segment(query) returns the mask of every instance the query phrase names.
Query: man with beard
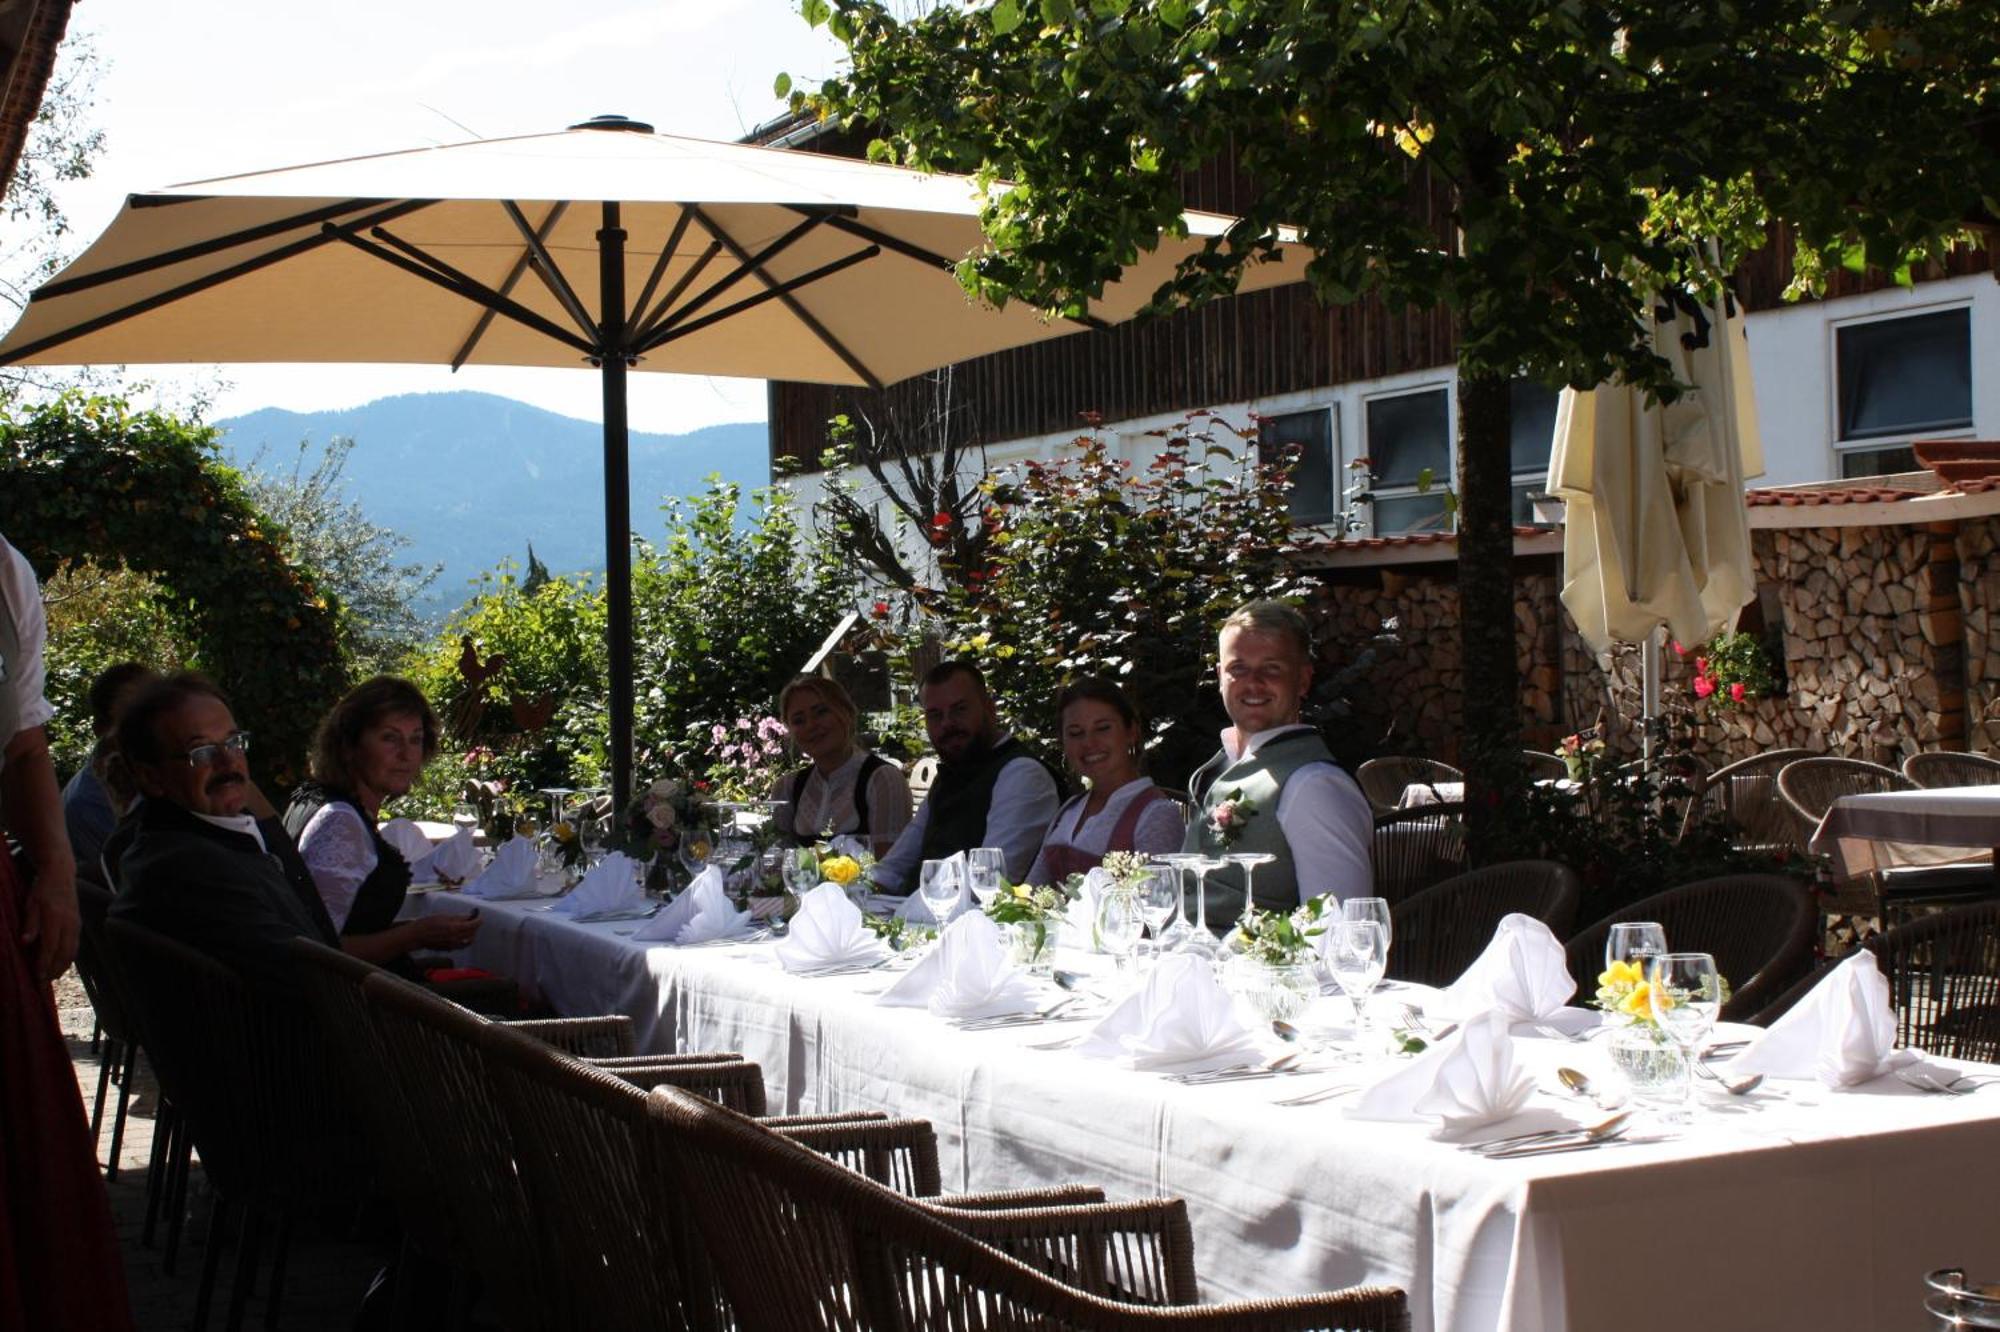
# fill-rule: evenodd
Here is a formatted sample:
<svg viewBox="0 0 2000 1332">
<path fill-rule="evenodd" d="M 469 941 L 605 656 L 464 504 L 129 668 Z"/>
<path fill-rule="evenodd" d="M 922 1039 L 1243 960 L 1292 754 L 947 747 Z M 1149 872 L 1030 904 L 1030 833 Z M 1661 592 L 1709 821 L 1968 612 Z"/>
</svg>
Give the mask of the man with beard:
<svg viewBox="0 0 2000 1332">
<path fill-rule="evenodd" d="M 1056 775 L 1008 732 L 1003 731 L 981 672 L 967 661 L 950 659 L 929 671 L 919 691 L 927 734 L 941 764 L 925 801 L 872 874 L 877 885 L 892 890 L 913 888 L 920 863 L 978 847 L 996 847 L 1004 851 L 1008 881 L 1021 883 L 1034 862 L 1044 834 L 1061 803 L 1061 785 Z"/>
<path fill-rule="evenodd" d="M 145 796 L 114 870 L 120 885 L 111 912 L 209 954 L 254 982 L 288 990 L 295 987 L 284 941 L 303 936 L 337 949 L 340 941 L 293 843 L 249 780 L 246 754 L 250 737 L 238 728 L 227 701 L 214 685 L 198 675 L 182 674 L 148 685 L 127 706 L 118 724 L 118 745 Z"/>
<path fill-rule="evenodd" d="M 1237 852 L 1270 855 L 1251 880 L 1258 909 L 1288 911 L 1313 896 L 1329 893 L 1342 900 L 1372 893 L 1373 810 L 1355 782 L 1334 760 L 1317 728 L 1301 722 L 1304 701 L 1311 684 L 1313 655 L 1308 624 L 1297 609 L 1267 599 L 1244 604 L 1225 621 L 1219 637 L 1219 685 L 1232 726 L 1222 733 L 1222 750 L 1193 774 L 1189 792 L 1198 809 L 1186 832 L 1185 851 L 1219 856 Z M 1207 918 L 1212 927 L 1226 931 L 1242 913 L 1245 894 L 1243 867 L 1232 863 L 1208 875 Z"/>
</svg>

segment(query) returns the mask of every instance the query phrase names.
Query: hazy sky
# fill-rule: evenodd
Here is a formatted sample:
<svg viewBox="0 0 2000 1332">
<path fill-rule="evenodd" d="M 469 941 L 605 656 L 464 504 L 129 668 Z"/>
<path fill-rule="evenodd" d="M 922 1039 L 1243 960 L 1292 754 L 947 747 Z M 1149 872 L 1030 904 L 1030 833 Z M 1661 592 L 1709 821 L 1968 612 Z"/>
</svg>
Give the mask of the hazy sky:
<svg viewBox="0 0 2000 1332">
<path fill-rule="evenodd" d="M 463 140 L 553 130 L 600 113 L 621 113 L 670 132 L 730 140 L 781 111 L 770 89 L 777 72 L 816 76 L 832 70 L 837 46 L 797 18 L 794 0 L 595 0 L 585 5 L 522 0 L 349 0 L 325 7 L 288 0 L 80 0 L 71 30 L 93 35 L 100 66 L 94 120 L 108 135 L 93 178 L 64 192 L 79 249 L 103 229 L 126 194 L 223 174 Z M 470 388 L 500 393 L 590 420 L 599 414 L 597 377 L 583 371 L 385 366 L 239 366 L 205 374 L 183 366 L 143 371 L 159 380 L 227 378 L 212 419 L 268 406 L 307 410 L 350 406 L 392 393 Z M 764 419 L 764 382 L 643 374 L 630 378 L 632 423 L 636 429 L 679 432 L 718 422 Z"/>
</svg>

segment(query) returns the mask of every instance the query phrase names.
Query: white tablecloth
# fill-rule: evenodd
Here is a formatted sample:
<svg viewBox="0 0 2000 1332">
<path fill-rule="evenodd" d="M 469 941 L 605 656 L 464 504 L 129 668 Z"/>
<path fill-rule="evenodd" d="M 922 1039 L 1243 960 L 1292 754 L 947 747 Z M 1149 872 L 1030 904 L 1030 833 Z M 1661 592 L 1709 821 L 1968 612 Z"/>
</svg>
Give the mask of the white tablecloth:
<svg viewBox="0 0 2000 1332">
<path fill-rule="evenodd" d="M 928 1118 L 936 1127 L 946 1189 L 994 1189 L 1086 1180 L 1119 1197 L 1178 1195 L 1189 1202 L 1205 1298 L 1268 1296 L 1384 1281 L 1409 1291 L 1415 1329 L 1575 1332 L 1753 1328 L 1878 1329 L 1916 1325 L 1924 1272 L 2000 1253 L 2000 1211 L 1992 1207 L 1994 1158 L 2000 1153 L 2000 1088 L 1961 1098 L 1921 1094 L 1893 1079 L 1836 1097 L 1813 1084 L 1783 1083 L 1739 1101 L 1715 1096 L 1696 1130 L 1677 1140 L 1490 1163 L 1430 1138 L 1423 1126 L 1346 1120 L 1341 1101 L 1287 1109 L 1272 1101 L 1355 1076 L 1348 1072 L 1193 1088 L 1031 1045 L 1079 1032 L 1074 1023 L 963 1033 L 920 1011 L 875 1006 L 884 974 L 798 980 L 780 971 L 765 944 L 681 949 L 633 945 L 630 924 L 582 925 L 514 903 L 492 903 L 471 960 L 536 984 L 561 1013 L 627 1012 L 645 1049 L 736 1049 L 763 1065 L 774 1113 L 863 1108 Z M 1588 1120 L 1596 1110 L 1558 1092 L 1550 1072 L 1558 1063 L 1608 1073 L 1599 1044 L 1526 1039 L 1523 1054 L 1544 1071 L 1528 1115 Z M 465 901 L 439 892 L 421 900 L 421 910 L 463 910 Z M 1324 999 L 1315 1019 L 1340 1019 L 1345 1005 Z"/>
<path fill-rule="evenodd" d="M 1858 878 L 1894 867 L 1944 864 L 1967 860 L 1970 847 L 1990 851 L 2000 844 L 2000 786 L 1977 786 L 1861 794 L 1839 797 L 1829 808 L 1808 844 L 1813 853 L 1831 855 L 1836 876 L 1845 879 Z"/>
</svg>

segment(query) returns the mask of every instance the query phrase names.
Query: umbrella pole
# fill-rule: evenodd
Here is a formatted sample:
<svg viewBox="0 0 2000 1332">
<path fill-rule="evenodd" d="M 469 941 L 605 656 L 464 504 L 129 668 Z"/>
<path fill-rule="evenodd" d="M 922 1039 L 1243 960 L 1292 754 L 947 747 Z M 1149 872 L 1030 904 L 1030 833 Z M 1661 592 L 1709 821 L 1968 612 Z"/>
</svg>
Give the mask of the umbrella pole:
<svg viewBox="0 0 2000 1332">
<path fill-rule="evenodd" d="M 626 231 L 622 228 L 619 203 L 602 203 L 603 227 L 596 233 L 600 257 L 600 366 L 602 385 L 606 564 L 609 749 L 613 811 L 627 809 L 631 793 L 633 753 L 633 654 L 630 546 L 630 497 L 626 343 L 629 336 L 624 277 Z"/>
<path fill-rule="evenodd" d="M 1655 759 L 1656 737 L 1661 704 L 1660 699 L 1662 667 L 1661 630 L 1657 627 L 1647 633 L 1642 646 L 1642 756 L 1646 772 L 1651 773 Z"/>
</svg>

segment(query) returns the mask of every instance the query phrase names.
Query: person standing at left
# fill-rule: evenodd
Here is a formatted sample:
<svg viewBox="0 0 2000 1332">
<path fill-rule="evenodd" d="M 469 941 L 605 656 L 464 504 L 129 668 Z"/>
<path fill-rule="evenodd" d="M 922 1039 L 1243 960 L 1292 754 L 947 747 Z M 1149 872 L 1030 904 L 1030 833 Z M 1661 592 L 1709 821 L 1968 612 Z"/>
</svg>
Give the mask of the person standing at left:
<svg viewBox="0 0 2000 1332">
<path fill-rule="evenodd" d="M 42 694 L 44 621 L 38 586 L 24 558 L 0 535 L 0 821 L 19 843 L 28 866 L 25 880 L 9 856 L 0 853 L 0 1327 L 71 1332 L 125 1332 L 133 1326 L 120 1257 L 77 1083 L 59 1028 L 50 987 L 74 959 L 79 933 L 75 872 L 43 725 L 54 713 Z"/>
</svg>

